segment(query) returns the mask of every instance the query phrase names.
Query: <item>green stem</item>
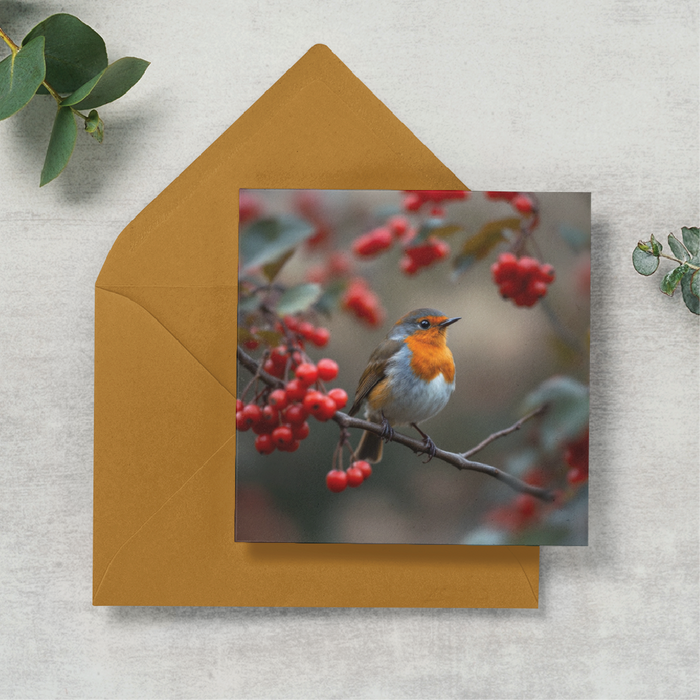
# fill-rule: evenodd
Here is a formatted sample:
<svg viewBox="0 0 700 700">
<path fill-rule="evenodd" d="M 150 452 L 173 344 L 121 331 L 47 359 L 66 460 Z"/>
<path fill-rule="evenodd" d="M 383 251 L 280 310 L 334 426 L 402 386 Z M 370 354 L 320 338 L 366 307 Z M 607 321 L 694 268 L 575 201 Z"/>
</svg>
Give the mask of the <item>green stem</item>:
<svg viewBox="0 0 700 700">
<path fill-rule="evenodd" d="M 673 261 L 681 265 L 685 264 L 688 267 L 696 270 L 700 270 L 700 267 L 692 264 L 686 261 L 683 261 L 676 258 L 663 253 L 659 253 L 659 257 L 662 257 Z"/>
<path fill-rule="evenodd" d="M 14 56 L 20 49 L 20 47 L 16 45 L 10 37 L 0 28 L 0 36 L 5 42 L 9 46 Z"/>
</svg>

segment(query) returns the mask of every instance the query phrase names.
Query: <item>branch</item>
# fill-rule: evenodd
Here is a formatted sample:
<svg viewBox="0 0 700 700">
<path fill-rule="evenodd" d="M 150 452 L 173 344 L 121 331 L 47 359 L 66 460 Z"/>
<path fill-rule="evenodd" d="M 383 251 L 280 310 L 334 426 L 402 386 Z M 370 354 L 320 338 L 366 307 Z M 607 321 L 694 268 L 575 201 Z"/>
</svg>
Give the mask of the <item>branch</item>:
<svg viewBox="0 0 700 700">
<path fill-rule="evenodd" d="M 541 500 L 550 502 L 554 500 L 554 495 L 551 491 L 531 485 L 495 467 L 468 459 L 468 457 L 476 453 L 495 440 L 519 429 L 523 423 L 540 413 L 544 409 L 538 409 L 524 417 L 511 427 L 491 435 L 474 448 L 462 454 L 450 452 L 437 448 L 434 456 L 458 469 L 480 472 L 506 484 L 516 491 L 531 495 Z M 357 428 L 381 436 L 384 430 L 382 425 L 347 415 L 347 414 L 337 410 L 332 419 L 342 428 Z M 257 373 L 262 380 L 271 387 L 280 388 L 284 387 L 283 381 L 258 368 L 258 363 L 238 346 L 237 355 L 240 363 L 253 374 Z M 422 440 L 412 438 L 395 431 L 391 441 L 404 445 L 416 453 L 429 454 L 429 449 Z"/>
</svg>

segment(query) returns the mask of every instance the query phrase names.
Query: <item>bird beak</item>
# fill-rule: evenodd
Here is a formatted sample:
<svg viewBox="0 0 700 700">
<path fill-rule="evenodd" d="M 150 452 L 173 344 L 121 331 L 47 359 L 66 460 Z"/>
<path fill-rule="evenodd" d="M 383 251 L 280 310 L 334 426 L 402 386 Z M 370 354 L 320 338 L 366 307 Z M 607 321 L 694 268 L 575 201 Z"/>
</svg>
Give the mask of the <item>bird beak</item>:
<svg viewBox="0 0 700 700">
<path fill-rule="evenodd" d="M 440 326 L 439 327 L 443 328 L 448 326 L 460 320 L 462 318 L 460 317 L 453 317 L 455 318 L 450 318 L 438 324 Z"/>
</svg>

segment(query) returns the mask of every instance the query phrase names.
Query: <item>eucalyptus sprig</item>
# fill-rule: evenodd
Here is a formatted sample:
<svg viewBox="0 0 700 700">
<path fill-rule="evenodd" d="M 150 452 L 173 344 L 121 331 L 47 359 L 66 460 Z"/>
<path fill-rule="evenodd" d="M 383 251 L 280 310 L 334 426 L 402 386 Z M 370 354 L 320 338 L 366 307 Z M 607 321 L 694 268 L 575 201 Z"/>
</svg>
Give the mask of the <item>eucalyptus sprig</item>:
<svg viewBox="0 0 700 700">
<path fill-rule="evenodd" d="M 76 17 L 63 13 L 50 16 L 32 29 L 18 46 L 0 27 L 0 37 L 10 49 L 11 55 L 0 62 L 0 120 L 4 120 L 18 112 L 36 95 L 51 95 L 58 104 L 39 185 L 47 184 L 62 172 L 72 155 L 77 135 L 76 117 L 83 121 L 85 131 L 101 143 L 104 135 L 104 124 L 96 109 L 121 97 L 141 78 L 150 63 L 142 59 L 127 56 L 109 65 L 104 41 L 100 35 Z M 86 116 L 80 110 L 90 110 Z"/>
<path fill-rule="evenodd" d="M 660 285 L 661 291 L 671 297 L 680 283 L 684 301 L 687 307 L 692 313 L 700 315 L 700 229 L 696 227 L 681 227 L 682 242 L 671 232 L 668 237 L 668 245 L 674 255 L 663 253 L 663 245 L 652 235 L 649 242 L 640 241 L 634 250 L 632 258 L 634 267 L 638 273 L 647 276 L 652 275 L 659 267 L 660 258 L 665 258 L 678 264 L 664 276 Z"/>
</svg>

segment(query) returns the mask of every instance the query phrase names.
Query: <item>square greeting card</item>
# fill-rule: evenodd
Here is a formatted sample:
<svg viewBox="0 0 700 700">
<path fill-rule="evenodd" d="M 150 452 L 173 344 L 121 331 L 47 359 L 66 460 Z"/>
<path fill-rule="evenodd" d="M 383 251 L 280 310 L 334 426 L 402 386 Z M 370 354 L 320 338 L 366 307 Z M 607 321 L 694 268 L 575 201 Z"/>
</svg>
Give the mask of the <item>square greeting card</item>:
<svg viewBox="0 0 700 700">
<path fill-rule="evenodd" d="M 450 191 L 264 190 L 240 191 L 239 243 L 236 540 L 249 542 L 586 545 L 588 502 L 590 195 L 586 193 L 539 193 Z"/>
</svg>

